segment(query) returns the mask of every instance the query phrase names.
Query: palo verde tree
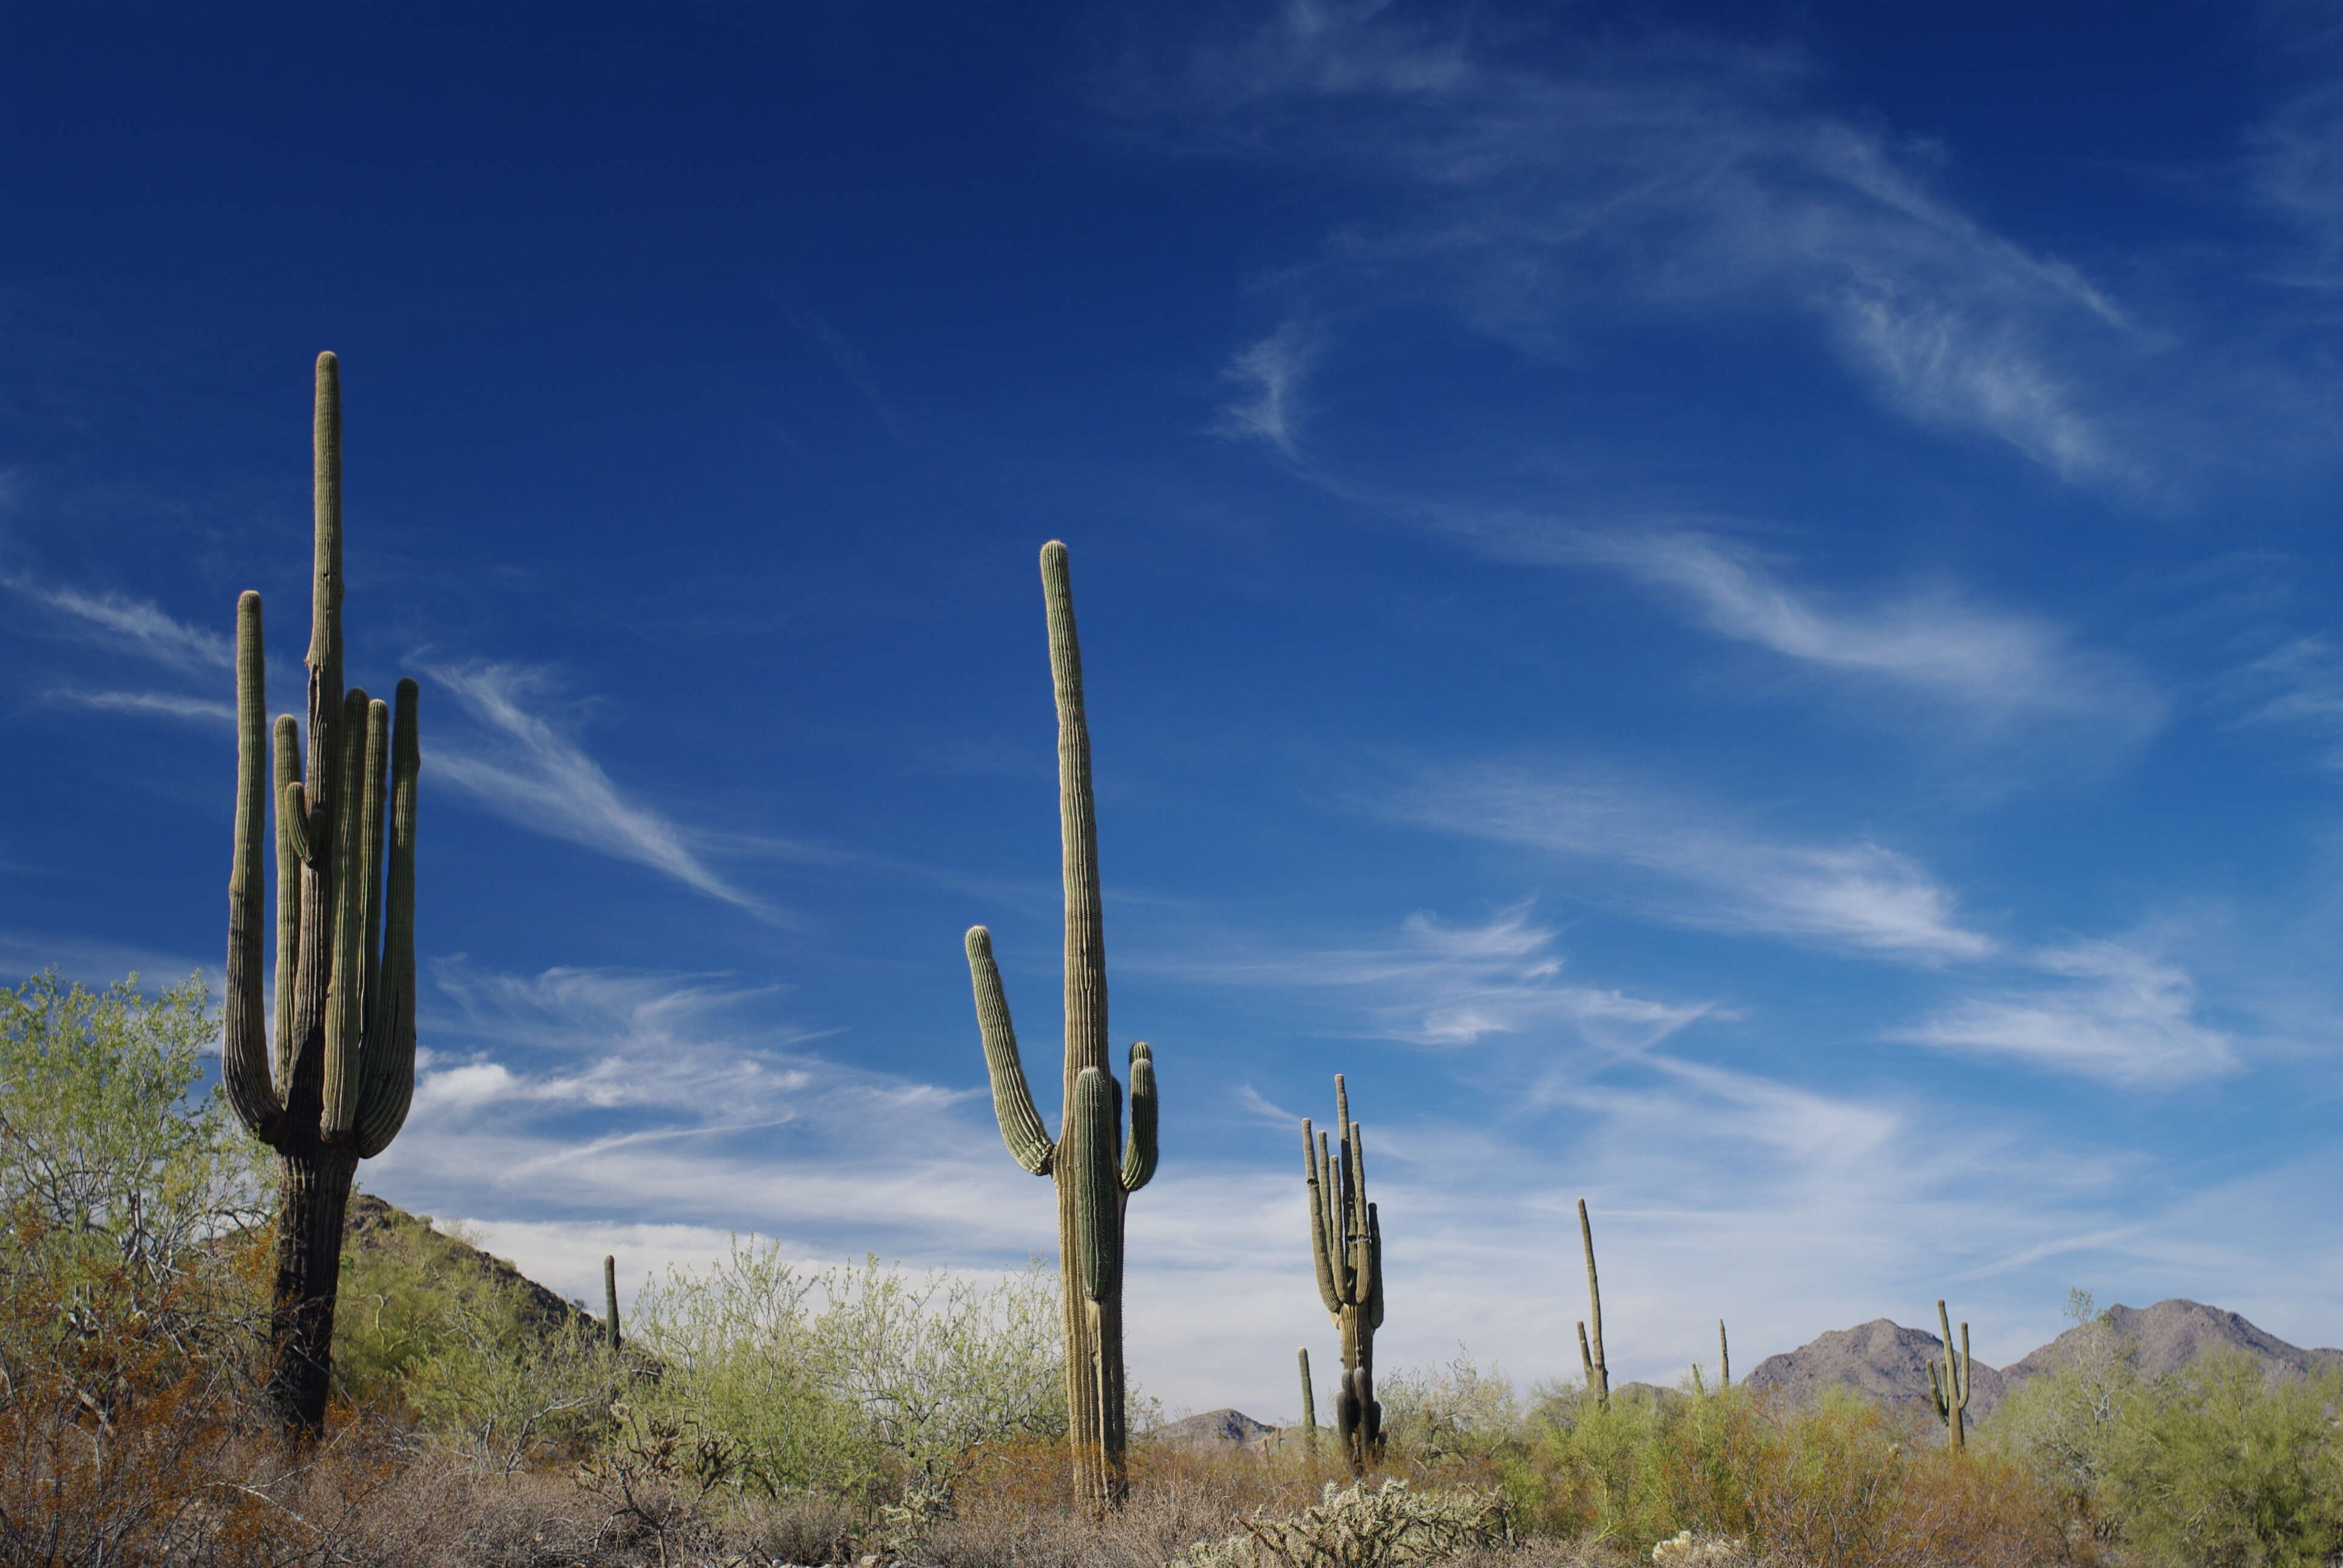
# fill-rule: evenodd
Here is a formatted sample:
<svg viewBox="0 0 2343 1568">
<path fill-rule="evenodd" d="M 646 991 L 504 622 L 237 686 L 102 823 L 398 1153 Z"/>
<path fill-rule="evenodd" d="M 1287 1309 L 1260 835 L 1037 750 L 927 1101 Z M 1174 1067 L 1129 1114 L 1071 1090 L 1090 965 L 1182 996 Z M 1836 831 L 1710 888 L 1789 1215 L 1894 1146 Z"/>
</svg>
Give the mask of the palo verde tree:
<svg viewBox="0 0 2343 1568">
<path fill-rule="evenodd" d="M 411 1101 L 416 1043 L 413 907 L 417 743 L 416 682 L 398 682 L 396 712 L 361 689 L 343 690 L 340 408 L 337 359 L 329 352 L 317 359 L 314 414 L 314 560 L 311 638 L 307 658 L 307 758 L 295 718 L 278 717 L 269 759 L 260 595 L 242 594 L 236 618 L 237 782 L 222 1063 L 222 1087 L 238 1120 L 277 1155 L 278 1189 L 267 1399 L 291 1433 L 313 1433 L 321 1427 L 327 1401 L 344 1218 L 357 1162 L 387 1148 L 402 1126 Z M 276 828 L 275 1053 L 271 1061 L 264 963 L 264 823 L 273 807 Z"/>
<path fill-rule="evenodd" d="M 1381 1235 L 1377 1206 L 1366 1199 L 1363 1131 L 1350 1115 L 1344 1078 L 1336 1074 L 1338 1150 L 1304 1118 L 1302 1125 L 1313 1265 L 1322 1301 L 1340 1332 L 1342 1365 L 1334 1407 L 1336 1430 L 1353 1473 L 1361 1472 L 1381 1448 L 1383 1408 L 1373 1392 L 1373 1337 L 1384 1319 Z"/>
<path fill-rule="evenodd" d="M 1123 1498 L 1126 1425 L 1121 1299 L 1125 1203 L 1152 1176 L 1157 1161 L 1157 1094 L 1150 1049 L 1143 1041 L 1130 1048 L 1130 1140 L 1122 1139 L 1122 1091 L 1110 1071 L 1106 978 L 1090 745 L 1066 546 L 1051 540 L 1040 558 L 1058 721 L 1064 922 L 1064 1098 L 1061 1136 L 1051 1141 L 1032 1102 L 988 929 L 973 926 L 964 939 L 999 1127 L 1011 1154 L 1030 1172 L 1052 1178 L 1058 1199 L 1071 1451 L 1075 1497 L 1097 1512 L 1119 1507 Z"/>
</svg>

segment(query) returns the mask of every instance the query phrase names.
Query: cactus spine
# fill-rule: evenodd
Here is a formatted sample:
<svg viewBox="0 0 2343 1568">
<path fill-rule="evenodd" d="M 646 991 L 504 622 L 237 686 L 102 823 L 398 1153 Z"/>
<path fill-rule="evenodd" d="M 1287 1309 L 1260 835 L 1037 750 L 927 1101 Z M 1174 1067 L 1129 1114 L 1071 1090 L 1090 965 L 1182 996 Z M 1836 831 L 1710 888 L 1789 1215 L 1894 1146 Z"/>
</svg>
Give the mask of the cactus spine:
<svg viewBox="0 0 2343 1568">
<path fill-rule="evenodd" d="M 1305 1346 L 1298 1349 L 1298 1358 L 1302 1401 L 1302 1426 L 1307 1449 L 1313 1454 L 1316 1451 L 1318 1428 L 1315 1415 L 1314 1394 L 1308 1352 Z"/>
<path fill-rule="evenodd" d="M 277 1153 L 279 1192 L 266 1398 L 289 1432 L 314 1434 L 324 1421 L 346 1203 L 357 1161 L 381 1152 L 400 1130 L 411 1101 L 416 1040 L 413 908 L 417 744 L 416 682 L 399 681 L 395 709 L 358 689 L 343 690 L 340 412 L 337 359 L 328 352 L 317 360 L 313 437 L 314 568 L 305 759 L 295 719 L 279 717 L 269 749 L 260 595 L 247 590 L 238 600 L 236 624 L 237 781 L 222 1060 L 223 1091 L 240 1121 Z M 264 821 L 276 811 L 275 1057 L 271 1064 L 263 963 Z"/>
<path fill-rule="evenodd" d="M 1956 1450 L 1965 1449 L 1965 1412 L 1970 1399 L 1969 1324 L 1962 1322 L 1960 1350 L 1956 1360 L 1953 1349 L 1950 1322 L 1944 1299 L 1938 1302 L 1942 1346 L 1942 1368 L 1934 1361 L 1928 1366 L 1932 1402 L 1939 1417 L 1948 1428 L 1950 1446 Z"/>
<path fill-rule="evenodd" d="M 1607 1409 L 1609 1391 L 1607 1365 L 1604 1357 L 1599 1282 L 1586 1201 L 1579 1199 L 1577 1206 L 1581 1227 L 1590 1299 L 1590 1314 L 1593 1326 L 1591 1342 L 1586 1321 L 1578 1323 L 1578 1334 L 1587 1384 L 1600 1407 Z"/>
<path fill-rule="evenodd" d="M 1354 1474 L 1380 1452 L 1382 1407 L 1373 1395 L 1373 1336 L 1383 1318 L 1382 1251 L 1377 1208 L 1365 1198 L 1363 1131 L 1350 1117 L 1345 1080 L 1336 1074 L 1338 1152 L 1306 1118 L 1302 1126 L 1313 1262 L 1321 1297 L 1341 1335 L 1342 1372 L 1335 1397 L 1335 1426 Z"/>
<path fill-rule="evenodd" d="M 1129 1141 L 1121 1137 L 1122 1091 L 1110 1071 L 1106 980 L 1090 748 L 1066 546 L 1051 540 L 1040 556 L 1058 719 L 1064 923 L 1064 1111 L 1060 1140 L 1051 1141 L 1031 1100 L 988 930 L 977 925 L 965 935 L 975 1003 L 1000 1130 L 1011 1156 L 1030 1173 L 1052 1177 L 1058 1199 L 1071 1458 L 1075 1497 L 1093 1513 L 1118 1508 L 1124 1497 L 1125 1386 L 1122 1350 L 1121 1277 L 1126 1200 L 1151 1178 L 1157 1161 L 1157 1094 L 1150 1049 L 1143 1041 L 1130 1048 Z"/>
</svg>

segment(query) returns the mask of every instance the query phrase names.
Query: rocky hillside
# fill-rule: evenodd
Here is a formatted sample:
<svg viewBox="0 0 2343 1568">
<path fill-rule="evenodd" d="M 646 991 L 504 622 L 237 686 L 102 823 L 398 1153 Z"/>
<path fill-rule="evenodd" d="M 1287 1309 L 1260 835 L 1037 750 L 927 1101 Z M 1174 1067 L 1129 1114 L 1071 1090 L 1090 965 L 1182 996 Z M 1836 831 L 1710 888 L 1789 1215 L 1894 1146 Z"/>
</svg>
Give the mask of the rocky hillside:
<svg viewBox="0 0 2343 1568">
<path fill-rule="evenodd" d="M 1776 1389 L 1800 1399 L 1835 1386 L 1852 1387 L 1889 1406 L 1914 1411 L 1934 1421 L 1926 1368 L 1942 1356 L 1938 1336 L 1881 1318 L 1855 1328 L 1828 1332 L 1797 1350 L 1766 1358 L 1744 1379 L 1752 1388 Z M 2214 1348 L 2237 1349 L 2255 1357 L 2274 1382 L 2343 1366 L 2343 1350 L 2298 1348 L 2268 1333 L 2236 1313 L 2185 1299 L 2169 1299 L 2144 1310 L 2115 1305 L 2106 1316 L 2141 1375 L 2152 1378 L 2180 1370 Z M 1968 1420 L 1973 1423 L 1987 1419 L 2010 1389 L 2072 1360 L 2092 1329 L 2079 1326 L 2002 1370 L 1974 1362 Z"/>
<path fill-rule="evenodd" d="M 1829 1387 L 1849 1386 L 1890 1407 L 1908 1410 L 1935 1420 L 1928 1374 L 1929 1363 L 1941 1361 L 1942 1342 L 1936 1335 L 1880 1318 L 1851 1329 L 1830 1331 L 1795 1351 L 1769 1356 L 1743 1379 L 1749 1388 L 1779 1390 L 1796 1399 L 1810 1397 Z M 1966 1418 L 1973 1423 L 1990 1414 L 2006 1393 L 2003 1374 L 1983 1362 L 1971 1361 L 1972 1392 Z"/>
<path fill-rule="evenodd" d="M 2106 1314 L 2140 1375 L 2152 1378 L 2177 1371 L 2215 1347 L 2241 1350 L 2257 1359 L 2273 1382 L 2343 1366 L 2343 1350 L 2328 1348 L 2303 1349 L 2278 1339 L 2233 1312 L 2177 1297 L 2141 1310 L 2117 1304 Z M 2013 1386 L 2039 1372 L 2054 1370 L 2068 1361 L 2089 1331 L 2087 1326 L 2070 1330 L 2003 1371 Z"/>
</svg>

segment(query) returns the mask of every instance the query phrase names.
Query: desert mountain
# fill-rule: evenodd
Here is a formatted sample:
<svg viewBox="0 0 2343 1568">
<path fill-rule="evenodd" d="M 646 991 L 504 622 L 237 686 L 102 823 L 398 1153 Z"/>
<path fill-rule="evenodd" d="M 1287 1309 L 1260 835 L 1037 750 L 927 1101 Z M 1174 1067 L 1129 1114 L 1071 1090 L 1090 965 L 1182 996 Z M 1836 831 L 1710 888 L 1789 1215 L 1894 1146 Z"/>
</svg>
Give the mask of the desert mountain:
<svg viewBox="0 0 2343 1568">
<path fill-rule="evenodd" d="M 1255 1443 L 1275 1433 L 1279 1429 L 1259 1422 L 1232 1407 L 1198 1413 L 1166 1424 L 1153 1435 L 1158 1442 L 1197 1445 L 1241 1447 Z"/>
<path fill-rule="evenodd" d="M 1847 1330 L 1827 1332 L 1798 1350 L 1768 1357 L 1744 1379 L 1749 1387 L 1778 1389 L 1795 1398 L 1805 1398 L 1834 1386 L 1852 1387 L 1892 1407 L 1912 1410 L 1935 1422 L 1926 1368 L 1941 1358 L 1942 1343 L 1935 1333 L 1900 1326 L 1884 1318 Z M 2142 1377 L 2155 1378 L 2184 1368 L 2209 1351 L 2224 1348 L 2241 1350 L 2260 1362 L 2273 1382 L 2343 1366 L 2343 1350 L 2299 1348 L 2271 1335 L 2235 1312 L 2183 1299 L 2169 1299 L 2142 1310 L 2117 1304 L 2106 1315 Z M 1974 1362 L 1972 1400 L 1966 1415 L 1972 1423 L 1988 1417 L 2008 1392 L 2030 1378 L 2071 1362 L 2093 1330 L 2087 1326 L 2073 1329 L 2002 1370 Z"/>
<path fill-rule="evenodd" d="M 1745 1375 L 1745 1383 L 1754 1389 L 1776 1389 L 1799 1401 L 1835 1386 L 1849 1386 L 1890 1407 L 1911 1411 L 1935 1422 L 1928 1374 L 1929 1363 L 1941 1362 L 1943 1344 L 1936 1335 L 1879 1318 L 1852 1329 L 1827 1332 L 1796 1351 L 1769 1356 Z M 2000 1402 L 2006 1390 L 2002 1374 L 1982 1362 L 1971 1362 L 1972 1393 L 1966 1418 L 1972 1423 L 1985 1418 Z"/>
<path fill-rule="evenodd" d="M 2343 1366 L 2343 1349 L 2302 1349 L 2275 1337 L 2235 1312 L 2177 1297 L 2143 1309 L 2115 1305 L 2106 1315 L 2141 1377 L 2155 1378 L 2182 1369 L 2211 1349 L 2228 1348 L 2243 1351 L 2261 1363 L 2273 1382 Z M 2070 1330 L 2002 1371 L 2010 1387 L 2070 1362 L 2093 1330 L 2087 1325 Z"/>
</svg>

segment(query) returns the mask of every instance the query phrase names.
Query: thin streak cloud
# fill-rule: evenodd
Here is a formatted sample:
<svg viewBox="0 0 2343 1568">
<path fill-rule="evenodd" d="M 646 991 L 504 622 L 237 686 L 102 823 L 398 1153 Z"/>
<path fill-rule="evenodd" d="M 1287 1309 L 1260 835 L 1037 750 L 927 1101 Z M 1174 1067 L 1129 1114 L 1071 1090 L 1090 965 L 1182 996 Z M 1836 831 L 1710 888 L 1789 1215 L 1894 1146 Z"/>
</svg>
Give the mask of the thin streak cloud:
<svg viewBox="0 0 2343 1568">
<path fill-rule="evenodd" d="M 482 806 L 522 826 L 650 868 L 701 892 L 757 913 L 770 914 L 767 906 L 713 870 L 689 843 L 684 830 L 651 809 L 629 799 L 584 749 L 527 705 L 548 689 L 544 672 L 502 664 L 484 663 L 433 669 L 432 675 L 486 730 L 487 749 L 474 751 L 436 741 L 429 746 L 427 764 L 434 777 L 468 794 Z"/>
<path fill-rule="evenodd" d="M 1381 813 L 1435 829 L 1568 856 L 1612 862 L 1650 874 L 1663 885 L 1653 911 L 1671 923 L 1814 941 L 1865 953 L 1929 964 L 1984 958 L 1996 950 L 1995 940 L 1959 923 L 1955 896 L 1914 859 L 1866 838 L 1835 843 L 1806 843 L 1763 839 L 1663 789 L 1589 774 L 1539 773 L 1517 767 L 1443 769 L 1382 804 Z M 1697 899 L 1669 896 L 1682 890 L 1697 891 Z"/>
</svg>

